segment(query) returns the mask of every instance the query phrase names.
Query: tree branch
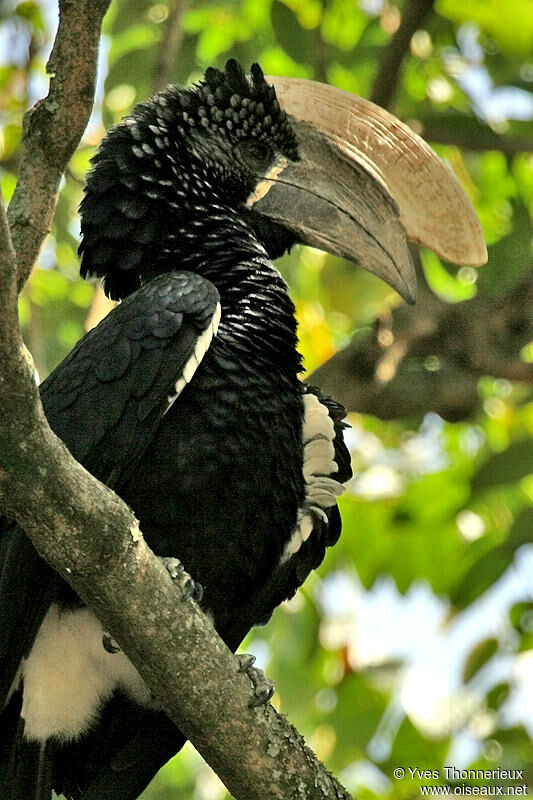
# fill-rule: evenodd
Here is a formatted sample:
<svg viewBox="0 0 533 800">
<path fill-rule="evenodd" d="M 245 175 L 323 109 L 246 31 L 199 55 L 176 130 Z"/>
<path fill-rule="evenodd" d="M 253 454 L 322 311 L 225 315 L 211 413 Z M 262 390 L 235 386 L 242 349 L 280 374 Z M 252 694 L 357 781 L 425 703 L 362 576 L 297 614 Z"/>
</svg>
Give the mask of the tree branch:
<svg viewBox="0 0 533 800">
<path fill-rule="evenodd" d="M 153 77 L 152 88 L 154 93 L 159 91 L 164 88 L 171 80 L 175 62 L 180 49 L 184 34 L 183 27 L 183 19 L 189 7 L 189 0 L 174 0 L 169 13 L 165 26 L 163 36 L 155 64 Z"/>
<path fill-rule="evenodd" d="M 414 33 L 422 27 L 427 17 L 433 9 L 434 0 L 407 0 L 406 4 L 402 13 L 401 24 L 381 54 L 377 73 L 373 83 L 370 98 L 373 102 L 386 108 L 390 108 L 393 104 L 401 73 L 402 62 L 409 49 L 410 42 Z"/>
<path fill-rule="evenodd" d="M 431 410 L 451 422 L 470 418 L 479 407 L 478 380 L 484 375 L 533 385 L 533 366 L 520 360 L 519 350 L 532 339 L 530 310 L 533 299 L 533 284 L 530 273 L 501 298 L 488 297 L 481 291 L 471 300 L 456 304 L 448 304 L 434 295 L 419 274 L 419 297 L 416 307 L 401 305 L 396 308 L 389 319 L 378 320 L 371 331 L 355 338 L 347 348 L 337 354 L 314 372 L 310 379 L 332 394 L 349 409 L 391 420 L 421 415 Z"/>
<path fill-rule="evenodd" d="M 497 150 L 511 157 L 523 152 L 533 152 L 533 137 L 521 136 L 515 136 L 508 134 L 503 135 L 494 131 L 487 125 L 481 122 L 472 116 L 455 112 L 441 112 L 433 114 L 416 117 L 421 126 L 419 132 L 427 141 L 456 146 L 464 150 L 482 151 Z"/>
<path fill-rule="evenodd" d="M 13 330 L 18 328 L 18 314 L 15 310 L 17 306 L 17 266 L 16 257 L 12 242 L 1 196 L 0 197 L 0 290 L 0 297 L 3 301 L 2 306 L 5 314 L 3 334 L 0 343 L 0 356 L 3 348 L 10 352 L 14 352 L 12 344 L 17 341 L 17 337 L 13 335 Z M 0 372 L 0 382 L 3 376 Z"/>
<path fill-rule="evenodd" d="M 111 0 L 61 0 L 59 29 L 47 67 L 51 78 L 48 96 L 38 102 L 24 117 L 22 151 L 18 183 L 9 207 L 8 215 L 13 243 L 18 256 L 18 289 L 22 288 L 29 275 L 51 223 L 59 182 L 87 124 L 92 108 L 96 75 L 97 55 L 101 24 Z"/>
</svg>

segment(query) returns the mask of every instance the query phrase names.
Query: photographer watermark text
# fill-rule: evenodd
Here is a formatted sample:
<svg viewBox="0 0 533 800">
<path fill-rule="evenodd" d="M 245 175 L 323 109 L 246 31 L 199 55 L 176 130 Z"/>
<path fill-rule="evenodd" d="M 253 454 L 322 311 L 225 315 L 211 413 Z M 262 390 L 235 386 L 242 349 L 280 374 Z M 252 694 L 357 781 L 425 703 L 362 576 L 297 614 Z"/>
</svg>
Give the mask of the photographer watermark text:
<svg viewBox="0 0 533 800">
<path fill-rule="evenodd" d="M 441 769 L 429 770 L 416 767 L 396 768 L 393 774 L 397 780 L 408 779 L 418 783 L 426 781 L 445 781 L 450 783 L 438 784 L 420 785 L 420 793 L 424 796 L 459 796 L 463 795 L 496 796 L 505 796 L 528 795 L 528 788 L 524 781 L 523 769 L 507 769 L 497 768 L 488 770 L 476 769 L 460 769 L 449 766 Z M 483 784 L 467 784 L 462 781 L 486 781 L 491 783 Z M 505 780 L 506 784 L 498 783 Z"/>
</svg>

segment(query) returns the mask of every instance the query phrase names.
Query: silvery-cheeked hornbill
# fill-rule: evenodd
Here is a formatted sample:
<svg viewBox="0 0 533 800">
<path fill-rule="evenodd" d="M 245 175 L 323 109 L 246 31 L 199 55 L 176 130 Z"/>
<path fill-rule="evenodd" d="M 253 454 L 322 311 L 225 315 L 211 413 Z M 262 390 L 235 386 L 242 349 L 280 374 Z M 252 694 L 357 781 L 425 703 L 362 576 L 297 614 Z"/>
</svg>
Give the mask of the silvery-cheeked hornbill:
<svg viewBox="0 0 533 800">
<path fill-rule="evenodd" d="M 349 456 L 343 440 L 343 409 L 318 389 L 301 382 L 294 309 L 285 284 L 271 261 L 299 242 L 357 261 L 386 280 L 410 301 L 416 285 L 405 238 L 421 241 L 457 264 L 484 261 L 484 247 L 474 213 L 455 178 L 418 136 L 385 112 L 340 90 L 307 81 L 265 77 L 257 64 L 247 77 L 236 61 L 228 61 L 224 72 L 210 68 L 199 85 L 186 89 L 172 86 L 136 107 L 132 115 L 109 131 L 93 160 L 82 205 L 81 274 L 101 277 L 107 294 L 122 302 L 93 330 L 87 334 L 41 386 L 41 398 L 51 426 L 87 470 L 116 491 L 134 509 L 148 543 L 160 558 L 178 558 L 203 589 L 202 605 L 229 646 L 235 649 L 252 625 L 266 621 L 278 603 L 291 596 L 340 535 L 340 521 L 336 499 L 350 475 Z M 12 800 L 49 800 L 52 788 L 78 800 L 126 800 L 136 798 L 162 764 L 182 747 L 183 737 L 158 707 L 136 670 L 68 585 L 42 561 L 19 525 L 4 519 L 0 533 L 0 796 Z"/>
</svg>

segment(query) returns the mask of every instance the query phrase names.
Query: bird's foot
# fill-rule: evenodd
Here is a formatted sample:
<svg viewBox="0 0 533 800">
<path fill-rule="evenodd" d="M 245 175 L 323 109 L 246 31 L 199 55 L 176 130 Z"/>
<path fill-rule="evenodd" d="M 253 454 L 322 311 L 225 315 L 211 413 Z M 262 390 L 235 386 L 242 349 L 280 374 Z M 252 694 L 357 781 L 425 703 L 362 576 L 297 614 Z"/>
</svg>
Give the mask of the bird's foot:
<svg viewBox="0 0 533 800">
<path fill-rule="evenodd" d="M 186 600 L 193 598 L 196 602 L 200 603 L 203 596 L 203 588 L 200 583 L 194 581 L 186 572 L 184 566 L 178 559 L 170 557 L 160 557 L 161 562 L 169 574 L 173 582 L 177 584 L 182 589 L 182 599 Z"/>
<path fill-rule="evenodd" d="M 169 574 L 173 582 L 177 584 L 182 590 L 182 599 L 185 600 L 192 598 L 199 603 L 203 596 L 203 588 L 201 584 L 193 580 L 186 572 L 183 565 L 178 559 L 170 557 L 162 557 L 159 559 Z M 121 649 L 112 637 L 110 633 L 104 631 L 102 637 L 102 644 L 107 653 L 114 654 L 119 653 Z"/>
<path fill-rule="evenodd" d="M 237 654 L 237 659 L 239 663 L 239 672 L 246 673 L 253 685 L 253 694 L 248 706 L 252 708 L 264 705 L 269 701 L 273 694 L 275 689 L 274 682 L 266 677 L 261 669 L 254 667 L 256 658 L 251 654 Z"/>
<path fill-rule="evenodd" d="M 113 638 L 109 632 L 103 632 L 102 639 L 102 644 L 104 649 L 110 654 L 115 654 L 120 652 L 120 648 Z"/>
</svg>

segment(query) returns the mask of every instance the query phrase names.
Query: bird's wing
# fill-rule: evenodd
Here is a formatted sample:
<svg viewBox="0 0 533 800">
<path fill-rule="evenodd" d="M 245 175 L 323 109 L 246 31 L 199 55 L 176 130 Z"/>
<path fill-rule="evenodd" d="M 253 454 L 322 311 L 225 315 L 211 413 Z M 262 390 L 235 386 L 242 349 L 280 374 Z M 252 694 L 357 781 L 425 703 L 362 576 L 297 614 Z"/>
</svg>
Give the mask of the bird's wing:
<svg viewBox="0 0 533 800">
<path fill-rule="evenodd" d="M 41 396 L 49 423 L 71 452 L 91 473 L 115 490 L 123 485 L 145 451 L 165 413 L 191 379 L 215 335 L 220 315 L 219 295 L 212 283 L 191 272 L 173 272 L 154 279 L 114 309 L 94 330 L 87 334 L 42 385 Z M 43 617 L 59 586 L 60 579 L 39 556 L 19 526 L 0 517 L 0 729 L 4 723 L 2 710 L 12 688 L 21 659 L 28 653 Z M 3 742 L 0 733 L 0 770 L 9 756 L 10 741 Z"/>
<path fill-rule="evenodd" d="M 87 334 L 41 386 L 41 397 L 49 424 L 75 457 L 95 476 L 115 490 L 123 484 L 142 456 L 163 416 L 192 377 L 216 332 L 220 311 L 218 291 L 210 282 L 191 272 L 172 272 L 153 280 L 114 309 L 97 327 Z M 24 639 L 42 619 L 36 609 L 49 603 L 50 588 L 44 564 L 16 524 L 0 519 L 0 709 L 9 687 L 5 685 L 9 674 L 11 683 L 13 663 L 23 655 L 29 644 Z"/>
<path fill-rule="evenodd" d="M 192 377 L 216 333 L 220 314 L 219 296 L 214 284 L 191 272 L 172 272 L 154 279 L 117 306 L 96 328 L 87 334 L 41 386 L 41 397 L 46 415 L 53 430 L 64 442 L 73 455 L 96 477 L 115 489 L 124 484 L 150 442 L 162 418 Z"/>
</svg>

